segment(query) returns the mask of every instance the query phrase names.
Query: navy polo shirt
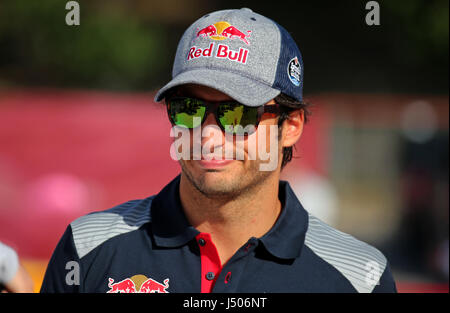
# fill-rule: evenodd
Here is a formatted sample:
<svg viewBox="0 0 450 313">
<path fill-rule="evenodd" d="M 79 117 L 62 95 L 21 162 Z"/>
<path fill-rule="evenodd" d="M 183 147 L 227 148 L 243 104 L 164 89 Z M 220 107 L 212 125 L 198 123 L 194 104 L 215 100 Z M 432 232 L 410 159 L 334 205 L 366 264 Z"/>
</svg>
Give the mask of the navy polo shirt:
<svg viewBox="0 0 450 313">
<path fill-rule="evenodd" d="M 179 196 L 179 175 L 159 193 L 146 199 L 130 201 L 105 211 L 91 213 L 76 220 L 69 225 L 57 246 L 49 263 L 40 292 L 159 292 L 176 293 L 219 292 L 223 293 L 238 292 L 396 292 L 395 284 L 386 259 L 382 253 L 373 247 L 331 227 L 308 213 L 302 206 L 287 182 L 280 180 L 279 195 L 282 206 L 281 214 L 272 229 L 260 238 L 252 237 L 222 266 L 215 246 L 208 233 L 202 233 L 190 225 L 183 211 Z"/>
</svg>

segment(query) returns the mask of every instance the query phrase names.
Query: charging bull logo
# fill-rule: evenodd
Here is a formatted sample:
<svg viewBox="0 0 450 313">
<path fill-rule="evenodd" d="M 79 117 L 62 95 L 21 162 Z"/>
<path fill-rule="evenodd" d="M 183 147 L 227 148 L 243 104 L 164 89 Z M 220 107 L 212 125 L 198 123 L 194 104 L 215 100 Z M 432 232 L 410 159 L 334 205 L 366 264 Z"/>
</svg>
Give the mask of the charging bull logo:
<svg viewBox="0 0 450 313">
<path fill-rule="evenodd" d="M 250 44 L 247 38 L 251 36 L 251 31 L 247 31 L 247 35 L 234 26 L 225 21 L 221 21 L 214 24 L 208 26 L 202 29 L 197 29 L 197 34 L 196 38 L 201 37 L 206 38 L 204 37 L 208 37 L 211 39 L 215 40 L 234 39 L 238 39 L 242 41 L 248 45 Z"/>
<path fill-rule="evenodd" d="M 130 278 L 125 279 L 114 284 L 114 279 L 109 278 L 108 288 L 110 288 L 106 293 L 168 293 L 167 289 L 169 288 L 169 280 L 167 277 L 162 284 L 151 278 L 148 278 L 144 275 L 135 275 Z"/>
</svg>

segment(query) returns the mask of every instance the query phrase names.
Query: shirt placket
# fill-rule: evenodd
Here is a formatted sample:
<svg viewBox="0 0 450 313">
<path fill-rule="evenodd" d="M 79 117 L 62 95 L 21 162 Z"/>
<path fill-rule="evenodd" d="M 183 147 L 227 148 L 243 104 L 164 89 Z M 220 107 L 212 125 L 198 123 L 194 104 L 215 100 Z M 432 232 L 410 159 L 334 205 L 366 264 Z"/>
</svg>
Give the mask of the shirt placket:
<svg viewBox="0 0 450 313">
<path fill-rule="evenodd" d="M 201 293 L 222 292 L 233 292 L 237 287 L 237 283 L 243 274 L 245 265 L 243 263 L 245 257 L 254 249 L 257 244 L 257 239 L 253 238 L 251 239 L 239 249 L 227 263 L 222 267 L 217 249 L 212 241 L 209 233 L 201 233 L 195 237 L 200 248 L 201 266 Z"/>
<path fill-rule="evenodd" d="M 210 234 L 206 233 L 201 233 L 196 236 L 196 239 L 200 249 L 201 267 L 201 293 L 210 293 L 222 269 L 219 255 L 216 247 L 212 241 Z"/>
</svg>

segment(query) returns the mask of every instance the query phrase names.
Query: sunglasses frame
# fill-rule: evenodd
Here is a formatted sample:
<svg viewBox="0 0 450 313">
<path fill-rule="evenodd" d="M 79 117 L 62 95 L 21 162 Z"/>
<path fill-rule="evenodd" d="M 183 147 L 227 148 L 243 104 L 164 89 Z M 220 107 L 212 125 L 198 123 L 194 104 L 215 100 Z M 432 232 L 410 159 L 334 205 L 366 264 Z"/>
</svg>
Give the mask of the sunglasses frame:
<svg viewBox="0 0 450 313">
<path fill-rule="evenodd" d="M 217 124 L 221 129 L 222 131 L 226 132 L 225 127 L 220 121 L 218 114 L 218 109 L 220 105 L 227 104 L 242 105 L 245 107 L 250 107 L 235 100 L 217 101 L 208 101 L 201 99 L 193 97 L 179 96 L 175 96 L 170 98 L 166 98 L 165 101 L 167 109 L 168 116 L 172 126 L 177 126 L 173 120 L 170 113 L 170 102 L 174 100 L 191 99 L 202 102 L 206 109 L 200 125 L 201 127 L 211 112 L 214 116 Z M 264 105 L 257 107 L 257 117 L 256 124 L 252 126 L 254 126 L 254 130 L 256 130 L 262 118 L 263 114 L 267 113 L 278 114 L 280 113 L 280 108 L 278 102 L 273 105 Z M 235 132 L 231 134 L 236 135 Z M 187 129 L 193 129 L 192 127 Z M 246 127 L 246 125 L 242 127 Z M 248 133 L 250 134 L 254 132 Z"/>
</svg>

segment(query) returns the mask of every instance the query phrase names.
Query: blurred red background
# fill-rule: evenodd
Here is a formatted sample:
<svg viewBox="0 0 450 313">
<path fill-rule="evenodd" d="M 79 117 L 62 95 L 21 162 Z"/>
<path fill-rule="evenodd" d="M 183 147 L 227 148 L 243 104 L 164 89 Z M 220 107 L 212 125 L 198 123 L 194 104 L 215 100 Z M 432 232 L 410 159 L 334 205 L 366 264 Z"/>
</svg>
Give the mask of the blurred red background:
<svg viewBox="0 0 450 313">
<path fill-rule="evenodd" d="M 0 92 L 0 239 L 17 250 L 23 262 L 32 275 L 38 291 L 49 257 L 68 224 L 78 217 L 93 211 L 103 210 L 132 199 L 144 198 L 156 193 L 180 172 L 178 164 L 170 158 L 169 149 L 171 143 L 170 130 L 164 106 L 153 102 L 153 93 L 132 94 L 86 91 L 65 91 L 49 89 L 25 89 Z M 311 98 L 316 105 L 313 109 L 313 116 L 297 146 L 302 157 L 293 160 L 286 170 L 292 178 L 304 167 L 324 176 L 330 175 L 330 161 L 334 155 L 331 143 L 331 130 L 338 117 L 330 103 L 341 103 L 339 111 L 352 116 L 359 123 L 376 123 L 376 119 L 363 120 L 372 114 L 362 113 L 357 105 L 370 101 L 387 106 L 391 103 L 410 101 L 410 97 L 398 97 L 359 95 L 318 95 Z M 412 292 L 448 292 L 448 284 L 429 284 L 414 280 L 398 281 L 399 291 Z M 396 111 L 391 109 L 389 117 L 379 115 L 379 120 L 395 123 Z M 448 117 L 439 123 L 448 126 Z"/>
</svg>

